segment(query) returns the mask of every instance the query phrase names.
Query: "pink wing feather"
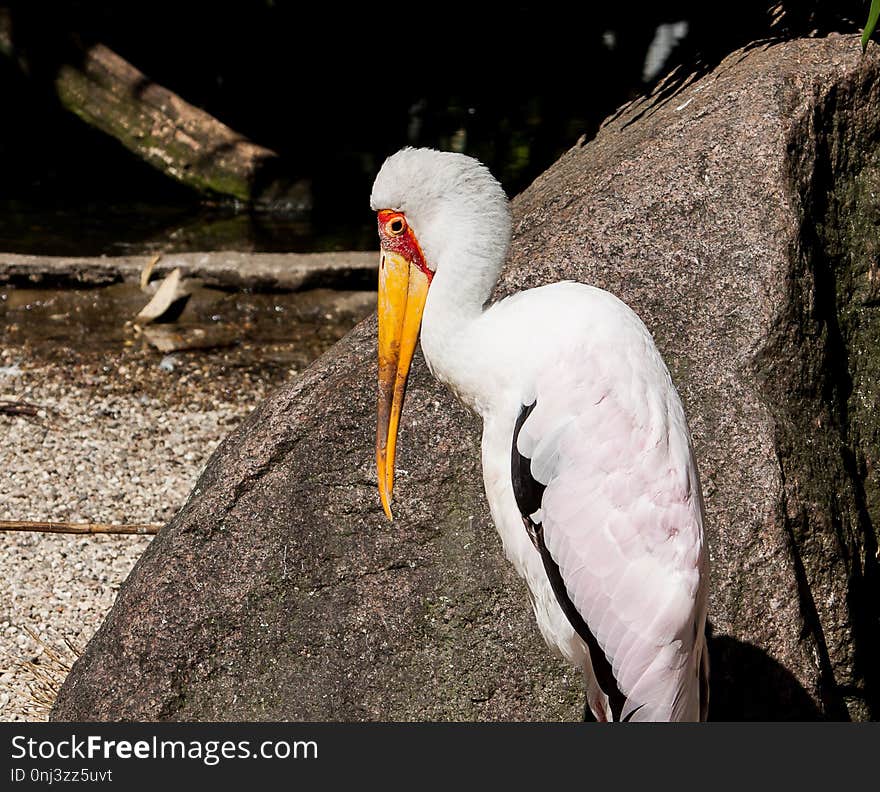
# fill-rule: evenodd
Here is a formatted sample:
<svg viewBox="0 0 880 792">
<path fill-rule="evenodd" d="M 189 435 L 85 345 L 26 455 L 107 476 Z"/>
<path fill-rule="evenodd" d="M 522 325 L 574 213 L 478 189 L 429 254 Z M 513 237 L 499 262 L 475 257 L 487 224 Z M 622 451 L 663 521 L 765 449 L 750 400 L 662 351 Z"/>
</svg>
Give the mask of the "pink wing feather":
<svg viewBox="0 0 880 792">
<path fill-rule="evenodd" d="M 523 425 L 517 444 L 520 454 L 530 458 L 533 478 L 546 485 L 541 512 L 546 546 L 559 567 L 568 595 L 603 649 L 626 701 L 621 716 L 633 720 L 697 720 L 700 716 L 700 682 L 706 610 L 706 562 L 703 537 L 703 510 L 698 475 L 683 409 L 666 368 L 643 324 L 633 315 L 624 332 L 613 339 L 595 338 L 581 346 L 574 346 L 546 368 L 536 389 L 537 405 Z"/>
</svg>

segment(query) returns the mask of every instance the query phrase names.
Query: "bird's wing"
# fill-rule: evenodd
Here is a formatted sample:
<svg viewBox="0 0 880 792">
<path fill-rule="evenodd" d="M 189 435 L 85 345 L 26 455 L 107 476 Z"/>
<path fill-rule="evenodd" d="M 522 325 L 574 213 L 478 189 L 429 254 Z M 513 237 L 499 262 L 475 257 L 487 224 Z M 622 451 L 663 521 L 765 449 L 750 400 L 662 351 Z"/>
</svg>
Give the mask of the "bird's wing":
<svg viewBox="0 0 880 792">
<path fill-rule="evenodd" d="M 535 388 L 535 402 L 515 437 L 513 476 L 516 480 L 516 453 L 529 460 L 527 469 L 542 492 L 539 510 L 526 516 L 541 527 L 545 546 L 557 567 L 568 596 L 606 656 L 618 688 L 625 697 L 620 718 L 635 720 L 697 720 L 700 712 L 699 678 L 705 616 L 704 550 L 699 482 L 683 410 L 666 368 L 640 322 L 635 331 L 617 338 L 612 351 L 600 338 L 570 349 L 547 363 Z"/>
</svg>

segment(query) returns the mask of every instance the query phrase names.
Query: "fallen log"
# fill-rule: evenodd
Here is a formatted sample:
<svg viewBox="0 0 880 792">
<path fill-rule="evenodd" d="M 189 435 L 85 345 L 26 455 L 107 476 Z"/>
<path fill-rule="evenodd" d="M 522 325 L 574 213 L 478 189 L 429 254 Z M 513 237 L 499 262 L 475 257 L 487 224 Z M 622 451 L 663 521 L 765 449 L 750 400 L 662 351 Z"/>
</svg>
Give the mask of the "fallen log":
<svg viewBox="0 0 880 792">
<path fill-rule="evenodd" d="M 51 81 L 55 93 L 63 106 L 88 124 L 115 138 L 133 153 L 170 177 L 204 194 L 229 197 L 250 205 L 265 205 L 273 208 L 306 209 L 310 203 L 308 186 L 303 182 L 295 182 L 283 175 L 279 154 L 255 143 L 147 76 L 108 47 L 100 43 L 82 44 L 72 36 L 65 36 L 62 48 L 52 48 L 28 42 L 26 22 L 23 27 L 9 10 L 0 9 L 0 53 L 14 60 L 29 73 Z"/>
<path fill-rule="evenodd" d="M 238 290 L 290 292 L 318 288 L 349 290 L 375 290 L 379 257 L 373 252 L 350 251 L 309 253 L 250 253 L 218 250 L 214 251 L 164 254 L 155 262 L 151 271 L 152 277 L 166 277 L 175 267 L 180 267 L 184 276 L 201 280 L 206 287 L 230 290 Z M 156 256 L 38 256 L 0 252 L 0 284 L 19 286 L 90 288 L 121 282 L 140 283 L 142 272 Z"/>
</svg>

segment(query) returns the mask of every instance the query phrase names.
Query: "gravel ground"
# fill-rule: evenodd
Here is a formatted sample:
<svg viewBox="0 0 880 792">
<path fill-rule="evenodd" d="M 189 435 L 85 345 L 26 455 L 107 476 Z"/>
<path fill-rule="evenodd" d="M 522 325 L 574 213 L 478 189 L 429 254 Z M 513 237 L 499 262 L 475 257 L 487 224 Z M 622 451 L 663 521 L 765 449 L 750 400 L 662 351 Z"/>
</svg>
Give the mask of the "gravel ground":
<svg viewBox="0 0 880 792">
<path fill-rule="evenodd" d="M 50 356 L 19 343 L 0 346 L 0 398 L 38 404 L 44 409 L 35 417 L 0 416 L 0 519 L 140 523 L 165 523 L 184 502 L 212 451 L 268 391 L 285 381 L 346 331 L 364 311 L 371 298 L 357 298 L 353 313 L 321 326 L 320 340 L 301 353 L 275 345 L 268 356 L 257 347 L 207 353 L 185 352 L 164 356 L 139 344 L 102 350 L 56 348 Z M 151 539 L 147 536 L 79 536 L 0 532 L 0 721 L 45 720 L 54 695 L 75 656 L 95 632 L 113 602 L 120 585 Z"/>
</svg>

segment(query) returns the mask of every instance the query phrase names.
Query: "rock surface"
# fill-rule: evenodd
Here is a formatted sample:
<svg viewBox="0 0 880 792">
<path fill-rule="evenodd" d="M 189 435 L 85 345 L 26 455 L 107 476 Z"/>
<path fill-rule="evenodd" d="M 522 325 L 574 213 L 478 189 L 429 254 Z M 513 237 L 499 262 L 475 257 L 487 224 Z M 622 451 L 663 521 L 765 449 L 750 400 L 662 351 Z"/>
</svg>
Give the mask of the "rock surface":
<svg viewBox="0 0 880 792">
<path fill-rule="evenodd" d="M 622 109 L 588 145 L 575 147 L 515 201 L 515 239 L 498 295 L 567 276 L 609 288 L 639 312 L 656 337 L 686 403 L 705 488 L 713 570 L 712 717 L 716 719 L 864 719 L 877 716 L 878 628 L 877 520 L 878 516 L 878 271 L 869 229 L 877 217 L 880 62 L 875 52 L 862 59 L 855 36 L 761 45 L 729 56 L 715 71 L 670 96 L 660 93 Z M 116 606 L 66 680 L 52 717 L 63 719 L 574 719 L 582 712 L 578 679 L 542 646 L 521 584 L 507 567 L 489 519 L 479 475 L 478 426 L 429 376 L 418 357 L 402 423 L 395 522 L 382 518 L 373 473 L 374 323 L 367 320 L 293 384 L 275 393 L 218 449 L 186 505 L 152 543 L 120 592 Z"/>
</svg>

